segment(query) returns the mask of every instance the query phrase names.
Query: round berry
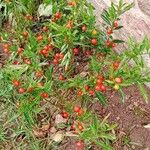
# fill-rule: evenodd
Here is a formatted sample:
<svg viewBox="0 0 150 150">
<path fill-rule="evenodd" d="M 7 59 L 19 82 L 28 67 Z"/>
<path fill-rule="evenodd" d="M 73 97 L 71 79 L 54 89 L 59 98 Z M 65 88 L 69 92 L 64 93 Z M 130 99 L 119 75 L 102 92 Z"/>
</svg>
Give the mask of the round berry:
<svg viewBox="0 0 150 150">
<path fill-rule="evenodd" d="M 48 93 L 44 92 L 42 94 L 41 92 L 41 97 L 44 98 L 48 98 L 49 97 Z"/>
<path fill-rule="evenodd" d="M 64 111 L 62 113 L 62 117 L 64 118 L 68 118 L 68 113 Z"/>
<path fill-rule="evenodd" d="M 79 106 L 75 106 L 74 108 L 74 112 L 79 112 L 81 109 L 81 107 Z"/>
<path fill-rule="evenodd" d="M 114 20 L 113 26 L 116 28 L 119 26 L 118 23 L 117 19 L 115 22 Z"/>
<path fill-rule="evenodd" d="M 59 78 L 59 80 L 63 81 L 64 79 L 65 81 L 65 77 L 62 75 L 60 75 Z"/>
<path fill-rule="evenodd" d="M 19 88 L 19 90 L 18 90 L 20 94 L 22 94 L 26 91 L 25 90 L 24 88 Z"/>
<path fill-rule="evenodd" d="M 93 45 L 97 45 L 97 39 L 92 39 L 91 42 Z"/>
<path fill-rule="evenodd" d="M 40 34 L 37 38 L 38 42 L 39 41 L 43 40 L 43 36 L 41 35 Z"/>
<path fill-rule="evenodd" d="M 107 30 L 107 34 L 110 35 L 113 33 L 112 29 L 110 28 L 108 29 Z"/>
<path fill-rule="evenodd" d="M 79 54 L 79 49 L 78 48 L 74 48 L 73 51 L 74 54 Z"/>
<path fill-rule="evenodd" d="M 93 90 L 89 90 L 89 94 L 92 95 L 96 94 L 95 93 L 95 91 Z"/>
<path fill-rule="evenodd" d="M 122 82 L 122 78 L 118 77 L 116 79 L 115 77 L 115 81 L 117 84 L 121 84 Z"/>
<path fill-rule="evenodd" d="M 84 93 L 80 90 L 81 91 L 78 91 L 77 95 L 80 96 L 84 95 L 82 94 Z"/>
<path fill-rule="evenodd" d="M 17 87 L 19 87 L 21 84 L 19 80 L 13 80 L 13 85 Z"/>
<path fill-rule="evenodd" d="M 85 25 L 83 26 L 82 27 L 82 31 L 85 32 L 86 32 L 87 28 Z"/>
</svg>

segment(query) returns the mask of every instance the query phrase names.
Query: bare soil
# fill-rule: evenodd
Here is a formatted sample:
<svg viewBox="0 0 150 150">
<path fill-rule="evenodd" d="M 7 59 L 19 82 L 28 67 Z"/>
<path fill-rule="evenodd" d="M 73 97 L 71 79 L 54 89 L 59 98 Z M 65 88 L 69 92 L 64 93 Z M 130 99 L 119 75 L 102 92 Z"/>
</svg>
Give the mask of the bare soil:
<svg viewBox="0 0 150 150">
<path fill-rule="evenodd" d="M 104 108 L 98 103 L 93 104 L 92 108 L 94 112 L 101 116 L 105 116 L 109 114 L 110 113 L 109 121 L 118 124 L 117 136 L 117 140 L 114 144 L 114 149 L 117 150 L 133 150 L 131 149 L 139 150 L 150 149 L 150 129 L 148 129 L 144 128 L 145 125 L 150 124 L 150 103 L 146 104 L 137 87 L 135 86 L 130 86 L 132 87 L 125 88 L 124 91 L 126 94 L 126 99 L 125 104 L 121 102 L 119 93 L 114 91 L 107 93 L 107 96 L 109 100 L 109 105 L 105 108 Z"/>
<path fill-rule="evenodd" d="M 125 88 L 124 91 L 126 94 L 126 99 L 125 103 L 121 102 L 120 96 L 118 92 L 110 91 L 106 94 L 108 98 L 108 106 L 104 108 L 99 102 L 95 103 L 91 106 L 92 111 L 97 115 L 101 117 L 104 117 L 110 113 L 109 121 L 113 123 L 116 123 L 118 126 L 116 131 L 117 139 L 115 143 L 113 143 L 113 149 L 116 150 L 149 150 L 150 148 L 150 129 L 145 128 L 144 126 L 150 124 L 150 103 L 146 104 L 137 87 L 135 86 L 130 86 L 132 87 Z M 79 150 L 73 145 L 75 145 L 75 141 L 70 140 L 69 142 L 65 142 L 67 143 L 61 147 L 61 150 Z M 93 150 L 100 150 L 100 149 L 94 146 L 90 149 Z M 150 93 L 149 89 L 146 90 Z"/>
</svg>

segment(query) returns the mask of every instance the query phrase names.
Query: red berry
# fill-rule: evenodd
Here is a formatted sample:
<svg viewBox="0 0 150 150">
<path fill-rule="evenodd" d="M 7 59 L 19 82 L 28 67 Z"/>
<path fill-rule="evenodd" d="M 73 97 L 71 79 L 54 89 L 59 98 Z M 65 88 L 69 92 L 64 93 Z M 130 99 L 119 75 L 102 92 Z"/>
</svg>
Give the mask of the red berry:
<svg viewBox="0 0 150 150">
<path fill-rule="evenodd" d="M 36 77 L 38 78 L 42 76 L 43 72 L 41 71 L 37 71 L 35 74 Z"/>
<path fill-rule="evenodd" d="M 78 48 L 74 48 L 73 51 L 74 54 L 79 54 L 79 49 Z"/>
<path fill-rule="evenodd" d="M 40 34 L 37 38 L 38 42 L 39 41 L 43 40 L 43 36 L 41 35 Z"/>
<path fill-rule="evenodd" d="M 80 96 L 84 95 L 82 94 L 84 93 L 80 90 L 81 91 L 78 91 L 77 95 Z"/>
<path fill-rule="evenodd" d="M 30 93 L 32 93 L 34 89 L 35 88 L 32 87 L 28 88 L 27 92 L 28 91 Z"/>
<path fill-rule="evenodd" d="M 82 131 L 84 129 L 82 125 L 78 125 L 79 130 Z"/>
<path fill-rule="evenodd" d="M 87 56 L 89 56 L 93 53 L 90 51 L 86 51 L 85 54 Z"/>
<path fill-rule="evenodd" d="M 76 2 L 74 1 L 72 2 L 68 2 L 68 5 L 72 7 L 75 7 L 76 6 Z"/>
<path fill-rule="evenodd" d="M 65 81 L 65 77 L 62 75 L 60 75 L 59 78 L 59 80 L 63 81 L 64 79 Z"/>
<path fill-rule="evenodd" d="M 115 48 L 116 46 L 116 44 L 114 43 L 112 43 L 112 48 Z"/>
<path fill-rule="evenodd" d="M 13 85 L 17 87 L 21 85 L 20 81 L 18 80 L 13 80 Z"/>
<path fill-rule="evenodd" d="M 115 22 L 114 20 L 113 26 L 116 28 L 119 26 L 118 23 L 117 19 Z"/>
<path fill-rule="evenodd" d="M 81 109 L 81 107 L 79 106 L 75 106 L 74 108 L 74 112 L 79 112 Z"/>
<path fill-rule="evenodd" d="M 104 81 L 105 79 L 103 75 L 98 75 L 98 79 Z"/>
<path fill-rule="evenodd" d="M 106 91 L 106 86 L 105 85 L 101 85 L 101 87 L 100 87 L 102 92 Z"/>
<path fill-rule="evenodd" d="M 97 85 L 101 85 L 103 82 L 103 80 L 102 79 L 98 79 L 96 83 Z"/>
<path fill-rule="evenodd" d="M 108 39 L 106 42 L 106 46 L 109 47 L 110 47 L 111 43 Z"/>
<path fill-rule="evenodd" d="M 82 31 L 85 32 L 86 32 L 87 28 L 85 25 L 83 26 L 82 27 Z"/>
<path fill-rule="evenodd" d="M 53 62 L 54 65 L 57 65 L 59 63 L 57 59 L 54 59 Z"/>
<path fill-rule="evenodd" d="M 44 55 L 48 54 L 48 52 L 45 48 L 43 51 L 42 49 L 42 54 Z"/>
<path fill-rule="evenodd" d="M 19 88 L 19 90 L 18 90 L 20 94 L 22 94 L 26 91 L 25 90 L 24 88 Z"/>
<path fill-rule="evenodd" d="M 3 44 L 3 49 L 8 49 L 9 48 L 9 44 Z"/>
<path fill-rule="evenodd" d="M 44 98 L 48 98 L 49 97 L 48 93 L 44 92 L 42 94 L 41 92 L 41 97 Z"/>
<path fill-rule="evenodd" d="M 23 48 L 18 48 L 18 54 L 21 54 L 23 52 Z"/>
<path fill-rule="evenodd" d="M 81 108 L 77 113 L 78 113 L 78 116 L 82 116 L 84 112 Z"/>
<path fill-rule="evenodd" d="M 115 77 L 115 82 L 119 84 L 123 83 L 122 82 L 122 78 L 118 77 L 116 79 Z"/>
<path fill-rule="evenodd" d="M 58 60 L 60 59 L 60 54 L 58 53 L 55 54 L 55 59 L 59 59 Z"/>
<path fill-rule="evenodd" d="M 66 27 L 70 29 L 73 28 L 73 22 L 72 21 L 68 21 Z"/>
<path fill-rule="evenodd" d="M 98 84 L 95 88 L 96 91 L 101 91 L 101 88 Z"/>
<path fill-rule="evenodd" d="M 19 63 L 19 61 L 15 60 L 14 60 L 13 64 L 16 65 L 20 64 Z"/>
<path fill-rule="evenodd" d="M 48 45 L 44 47 L 44 50 L 49 51 L 49 46 Z"/>
<path fill-rule="evenodd" d="M 3 49 L 3 50 L 5 54 L 8 54 L 9 52 L 10 51 L 6 48 Z"/>
<path fill-rule="evenodd" d="M 64 111 L 62 113 L 62 117 L 64 118 L 68 118 L 68 113 Z"/>
<path fill-rule="evenodd" d="M 60 59 L 63 59 L 64 58 L 64 54 L 60 53 L 59 55 Z"/>
<path fill-rule="evenodd" d="M 120 64 L 120 63 L 121 62 L 117 61 L 113 63 L 113 67 L 115 70 L 118 69 L 118 68 Z"/>
<path fill-rule="evenodd" d="M 24 33 L 23 31 L 23 36 L 26 37 L 28 37 L 29 34 L 26 30 Z"/>
<path fill-rule="evenodd" d="M 72 125 L 71 128 L 71 130 L 76 130 L 76 126 L 74 125 Z"/>
<path fill-rule="evenodd" d="M 85 90 L 88 91 L 90 87 L 87 85 L 85 85 Z"/>
<path fill-rule="evenodd" d="M 97 45 L 97 39 L 92 39 L 91 42 L 93 45 Z"/>
<path fill-rule="evenodd" d="M 55 14 L 55 18 L 58 19 L 60 19 L 62 15 L 61 12 L 56 12 Z"/>
<path fill-rule="evenodd" d="M 90 90 L 89 93 L 90 95 L 94 95 L 95 93 L 95 91 L 94 90 Z"/>
<path fill-rule="evenodd" d="M 112 29 L 110 28 L 108 29 L 107 30 L 107 34 L 110 35 L 113 33 Z"/>
</svg>

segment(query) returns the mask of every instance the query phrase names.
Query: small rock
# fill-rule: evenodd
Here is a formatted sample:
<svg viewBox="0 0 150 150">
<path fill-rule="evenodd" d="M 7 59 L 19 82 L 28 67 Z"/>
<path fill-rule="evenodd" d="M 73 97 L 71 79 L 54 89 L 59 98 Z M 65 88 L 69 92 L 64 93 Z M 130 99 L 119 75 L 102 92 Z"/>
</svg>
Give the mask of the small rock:
<svg viewBox="0 0 150 150">
<path fill-rule="evenodd" d="M 61 131 L 60 131 L 55 134 L 51 135 L 51 139 L 56 142 L 58 142 L 58 143 L 62 141 L 64 137 L 64 133 Z"/>
<path fill-rule="evenodd" d="M 57 131 L 55 127 L 52 127 L 50 130 L 51 133 L 56 133 Z"/>
<path fill-rule="evenodd" d="M 88 74 L 88 72 L 81 72 L 80 75 L 82 78 L 86 77 Z"/>
<path fill-rule="evenodd" d="M 148 124 L 144 126 L 145 127 L 143 128 L 150 129 L 150 124 Z"/>
<path fill-rule="evenodd" d="M 67 119 L 65 119 L 59 114 L 57 115 L 56 115 L 55 119 L 55 123 L 56 125 L 62 123 L 66 123 L 67 121 Z"/>
<path fill-rule="evenodd" d="M 35 137 L 40 138 L 44 138 L 46 134 L 46 133 L 39 129 L 33 129 L 33 135 L 34 133 Z"/>
<path fill-rule="evenodd" d="M 117 120 L 120 120 L 120 117 L 116 117 Z"/>
<path fill-rule="evenodd" d="M 90 70 L 89 69 L 89 65 L 86 65 L 83 70 L 86 71 Z"/>
</svg>

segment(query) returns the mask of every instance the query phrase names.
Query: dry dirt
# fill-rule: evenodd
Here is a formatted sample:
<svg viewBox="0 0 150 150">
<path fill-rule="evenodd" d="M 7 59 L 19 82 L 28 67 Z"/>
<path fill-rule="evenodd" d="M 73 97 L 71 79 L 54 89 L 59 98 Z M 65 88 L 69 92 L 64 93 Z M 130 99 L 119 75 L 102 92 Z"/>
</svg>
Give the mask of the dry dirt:
<svg viewBox="0 0 150 150">
<path fill-rule="evenodd" d="M 92 111 L 97 114 L 101 119 L 102 115 L 104 117 L 110 113 L 109 121 L 115 123 L 119 124 L 118 125 L 116 133 L 117 135 L 117 139 L 115 143 L 113 143 L 113 150 L 149 150 L 150 148 L 150 129 L 147 129 L 143 126 L 150 124 L 150 103 L 146 104 L 139 91 L 136 86 L 132 86 L 125 89 L 123 90 L 126 94 L 126 99 L 125 103 L 121 103 L 120 96 L 117 92 L 111 91 L 106 94 L 108 98 L 109 103 L 107 107 L 102 107 L 99 102 L 96 103 L 91 106 Z M 68 143 L 68 140 L 64 146 L 59 149 L 64 150 L 79 150 L 73 145 L 75 145 L 75 141 L 70 140 Z M 100 150 L 100 149 L 93 146 L 94 147 L 90 149 L 92 150 Z M 150 93 L 150 90 L 147 91 Z"/>
<path fill-rule="evenodd" d="M 150 124 L 150 103 L 148 104 L 145 103 L 139 91 L 136 86 L 132 86 L 123 90 L 126 94 L 126 100 L 123 104 L 120 100 L 120 95 L 116 92 L 110 92 L 106 94 L 109 98 L 109 102 L 108 107 L 104 108 L 98 103 L 95 103 L 92 107 L 93 111 L 100 115 L 100 116 L 104 116 L 110 113 L 111 113 L 110 117 L 109 118 L 110 122 L 113 122 L 118 124 L 118 132 L 117 130 L 118 139 L 116 143 L 114 145 L 114 149 L 117 150 L 133 150 L 131 149 L 139 150 L 150 149 L 150 129 L 148 129 L 144 128 L 145 125 Z M 125 140 L 125 136 L 128 140 L 128 142 L 126 141 Z M 125 145 L 125 142 L 127 142 L 127 145 Z"/>
</svg>

